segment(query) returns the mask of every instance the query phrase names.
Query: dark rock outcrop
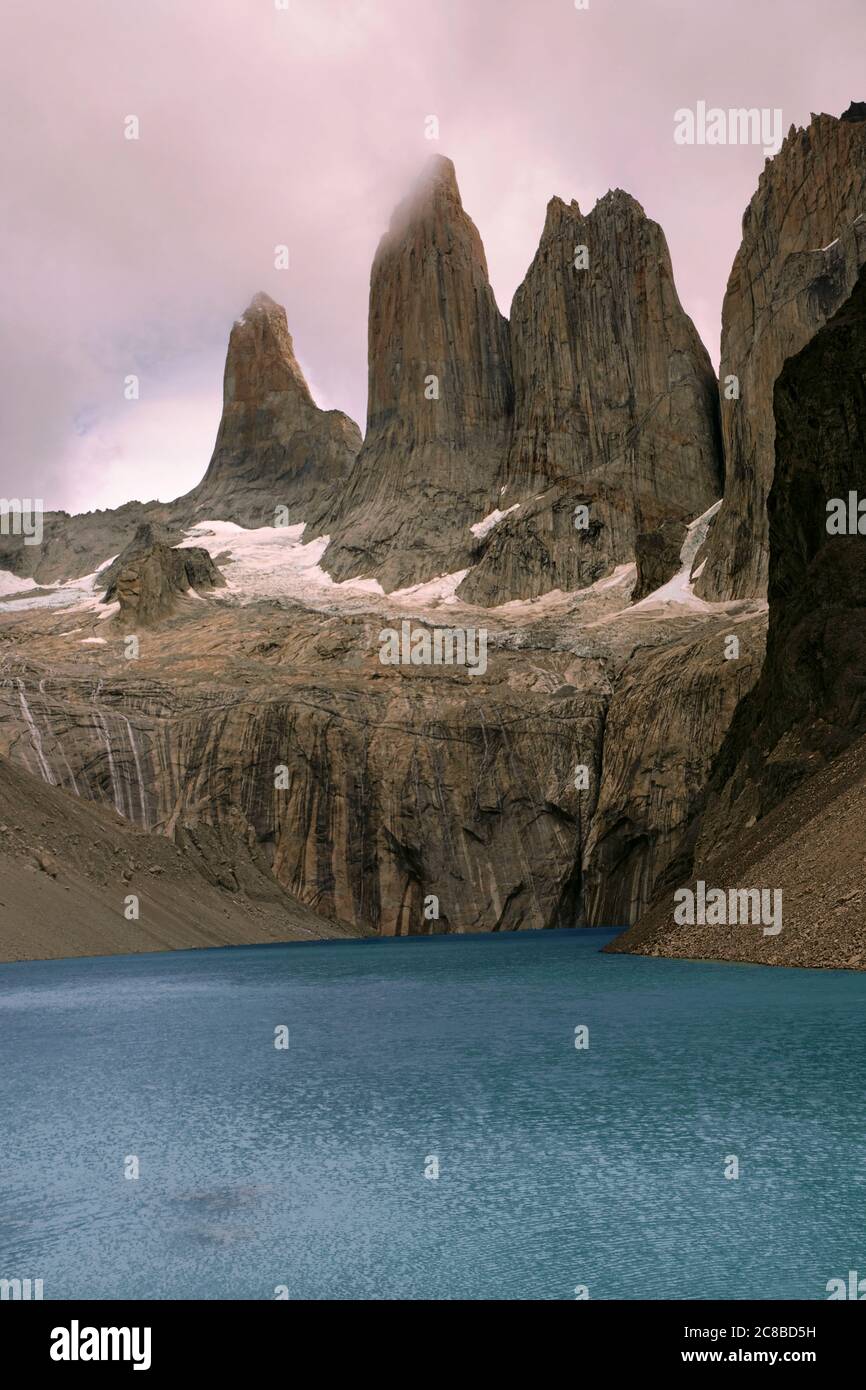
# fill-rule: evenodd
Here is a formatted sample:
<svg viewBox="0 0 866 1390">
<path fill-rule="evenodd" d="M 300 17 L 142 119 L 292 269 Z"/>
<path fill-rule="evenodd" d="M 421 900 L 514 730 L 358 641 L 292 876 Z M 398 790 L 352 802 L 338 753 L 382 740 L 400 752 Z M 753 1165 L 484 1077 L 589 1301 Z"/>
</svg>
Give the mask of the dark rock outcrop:
<svg viewBox="0 0 866 1390">
<path fill-rule="evenodd" d="M 804 349 L 786 363 L 774 390 L 775 470 L 769 501 L 769 624 L 766 659 L 756 688 L 739 704 L 690 830 L 680 874 L 620 944 L 621 949 L 798 964 L 866 965 L 863 917 L 862 865 L 866 851 L 862 831 L 866 791 L 866 518 L 859 533 L 857 503 L 866 491 L 866 272 L 862 269 L 851 296 Z M 760 884 L 782 890 L 786 922 L 777 938 L 740 926 L 686 928 L 673 925 L 672 887 L 699 879 L 727 887 Z M 854 526 L 837 535 L 829 526 L 828 502 L 841 501 Z"/>
<path fill-rule="evenodd" d="M 681 563 L 680 555 L 687 532 L 685 523 L 668 520 L 653 531 L 640 533 L 635 539 L 635 554 L 637 569 L 637 578 L 631 597 L 633 603 L 639 601 L 664 585 L 679 571 Z"/>
<path fill-rule="evenodd" d="M 854 123 L 858 123 L 866 121 L 866 102 L 852 102 L 840 118 L 842 121 Z"/>
<path fill-rule="evenodd" d="M 768 557 L 767 497 L 773 480 L 775 423 L 773 411 L 773 387 L 786 360 L 801 350 L 850 295 L 866 256 L 866 121 L 859 119 L 861 104 L 854 103 L 842 120 L 821 114 L 805 129 L 791 129 L 778 155 L 766 165 L 743 219 L 743 238 L 729 278 L 722 314 L 721 382 L 737 377 L 740 397 L 721 401 L 726 476 L 723 505 L 708 548 L 707 562 L 696 591 L 706 599 L 762 597 L 766 590 Z"/>
<path fill-rule="evenodd" d="M 104 599 L 106 603 L 114 601 L 117 579 L 122 570 L 132 561 L 138 558 L 155 546 L 171 547 L 178 538 L 170 527 L 159 521 L 147 520 L 140 523 L 131 539 L 111 562 L 98 572 L 96 585 L 104 590 Z"/>
<path fill-rule="evenodd" d="M 727 838 L 750 819 L 762 817 L 816 767 L 839 754 L 866 729 L 866 516 L 863 534 L 830 534 L 827 502 L 839 498 L 847 507 L 850 492 L 866 498 L 866 265 L 851 296 L 806 348 L 787 363 L 775 387 L 776 457 L 774 481 L 768 504 L 771 557 L 768 594 L 770 613 L 766 661 L 754 694 L 738 711 L 710 787 L 710 801 L 702 833 L 704 849 Z M 722 814 L 713 803 L 721 796 Z"/>
<path fill-rule="evenodd" d="M 507 323 L 498 310 L 488 278 L 486 260 L 479 233 L 462 206 L 452 162 L 435 156 L 411 197 L 397 209 L 376 253 L 371 276 L 369 320 L 369 387 L 367 432 L 342 500 L 317 529 L 332 536 L 322 564 L 336 580 L 373 574 L 388 592 L 467 566 L 473 538 L 468 527 L 494 508 L 509 436 L 512 402 Z"/>
<path fill-rule="evenodd" d="M 175 608 L 178 600 L 193 590 L 197 593 L 225 586 L 225 579 L 205 549 L 196 547 L 174 548 L 152 541 L 137 546 L 133 543 L 132 553 L 122 560 L 105 594 L 105 602 L 117 601 L 120 605 L 117 620 L 123 623 L 149 626 L 169 616 Z"/>
</svg>

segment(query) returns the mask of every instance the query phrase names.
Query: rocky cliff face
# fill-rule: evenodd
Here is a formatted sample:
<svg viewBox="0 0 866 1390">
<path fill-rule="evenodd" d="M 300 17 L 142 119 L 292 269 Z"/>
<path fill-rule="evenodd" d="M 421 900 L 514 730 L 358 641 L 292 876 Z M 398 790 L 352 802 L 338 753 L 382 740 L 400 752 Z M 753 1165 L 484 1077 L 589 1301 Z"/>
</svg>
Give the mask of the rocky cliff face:
<svg viewBox="0 0 866 1390">
<path fill-rule="evenodd" d="M 619 190 L 607 194 L 585 218 L 575 202 L 551 201 L 538 251 L 511 305 L 510 331 L 515 397 L 514 426 L 500 508 L 521 504 L 483 540 L 460 591 L 466 600 L 486 604 L 586 586 L 634 556 L 636 536 L 669 521 L 688 521 L 705 511 L 720 494 L 721 471 L 716 379 L 707 353 L 677 297 L 665 235 L 632 197 Z"/>
<path fill-rule="evenodd" d="M 136 824 L 184 843 L 248 844 L 267 863 L 280 887 L 331 921 L 384 934 L 499 930 L 583 924 L 587 903 L 593 923 L 638 910 L 658 874 L 675 858 L 704 768 L 724 735 L 733 679 L 721 656 L 725 616 L 658 600 L 633 610 L 627 603 L 633 575 L 625 573 L 590 590 L 537 607 L 530 602 L 490 615 L 454 600 L 394 600 L 367 593 L 290 602 L 248 602 L 236 587 L 226 601 L 181 605 L 142 635 L 139 660 L 126 660 L 119 634 L 92 609 L 78 615 L 27 610 L 10 621 L 0 677 L 0 750 L 51 784 L 111 806 Z M 382 631 L 406 622 L 417 632 L 483 626 L 487 636 L 486 668 L 381 663 Z M 652 716 L 640 702 L 644 684 L 650 691 Z M 216 552 L 227 542 L 217 534 L 209 542 Z"/>
<path fill-rule="evenodd" d="M 473 538 L 468 527 L 494 508 L 509 435 L 512 402 L 507 323 L 498 310 L 488 279 L 485 253 L 477 229 L 463 209 L 451 160 L 435 157 L 413 195 L 398 208 L 376 254 L 371 277 L 369 323 L 369 387 L 367 433 L 341 502 L 317 529 L 332 536 L 322 564 L 335 579 L 374 574 L 388 591 L 466 567 Z"/>
<path fill-rule="evenodd" d="M 41 660 L 7 663 L 0 684 L 0 750 L 52 785 L 107 804 L 143 828 L 178 837 L 229 833 L 256 847 L 282 888 L 333 922 L 386 934 L 511 929 L 572 921 L 578 908 L 574 877 L 593 802 L 574 787 L 574 765 L 586 764 L 596 787 L 607 679 L 601 661 L 563 650 L 517 649 L 507 630 L 491 638 L 487 672 L 472 675 L 457 667 L 386 666 L 379 661 L 379 634 L 388 614 L 331 615 L 271 603 L 241 607 L 216 604 L 183 608 L 142 640 L 140 660 L 125 662 L 119 640 L 81 647 L 65 616 L 20 624 L 30 636 L 25 649 Z M 437 899 L 436 913 L 424 914 L 431 894 Z"/>
<path fill-rule="evenodd" d="M 680 554 L 687 535 L 687 527 L 683 522 L 666 521 L 653 531 L 639 533 L 635 539 L 635 556 L 637 576 L 632 595 L 632 602 L 638 602 L 666 584 L 680 569 Z"/>
<path fill-rule="evenodd" d="M 131 545 L 141 525 L 154 526 L 167 541 L 180 540 L 182 532 L 180 525 L 172 526 L 168 507 L 158 502 L 142 503 L 135 501 L 116 509 L 108 509 L 73 515 L 63 512 L 46 512 L 43 519 L 43 540 L 41 545 L 28 545 L 17 535 L 0 536 L 0 569 L 22 578 L 32 577 L 35 585 L 47 585 L 74 579 L 93 573 L 98 566 Z"/>
<path fill-rule="evenodd" d="M 92 572 L 108 558 L 137 545 L 139 528 L 149 528 L 154 540 L 173 546 L 197 520 L 227 520 L 248 527 L 316 522 L 339 498 L 362 439 L 358 428 L 342 411 L 322 411 L 314 402 L 294 353 L 284 308 L 260 292 L 231 329 L 224 373 L 224 403 L 214 452 L 206 474 L 193 491 L 171 502 L 130 502 L 122 507 L 71 516 L 64 512 L 46 512 L 42 545 L 25 545 L 21 536 L 0 536 L 0 568 L 43 585 L 75 579 Z"/>
<path fill-rule="evenodd" d="M 726 475 L 724 504 L 712 537 L 698 592 L 708 599 L 759 596 L 766 591 L 769 546 L 766 506 L 774 469 L 773 386 L 786 360 L 799 352 L 848 298 L 866 257 L 866 125 L 860 104 L 839 120 L 827 115 L 814 116 L 807 129 L 791 130 L 778 155 L 767 163 L 743 220 L 743 239 L 732 269 L 724 302 L 721 357 L 722 413 Z M 725 381 L 737 378 L 739 399 L 726 399 Z"/>
<path fill-rule="evenodd" d="M 207 518 L 233 521 L 251 527 L 274 524 L 277 507 L 288 508 L 288 524 L 315 522 L 340 494 L 362 441 L 357 425 L 339 410 L 323 411 L 315 404 L 295 355 L 284 308 L 260 292 L 231 330 L 224 375 L 224 404 L 214 453 L 202 483 L 176 505 L 187 521 Z"/>
<path fill-rule="evenodd" d="M 803 350 L 785 365 L 774 390 L 775 474 L 769 497 L 769 624 L 766 659 L 754 690 L 740 703 L 711 772 L 676 877 L 619 948 L 674 955 L 684 954 L 785 963 L 866 966 L 863 930 L 864 814 L 866 793 L 866 517 L 857 508 L 866 489 L 866 267 L 849 298 Z M 676 927 L 673 922 L 672 887 L 699 879 L 724 886 L 762 885 L 783 891 L 783 930 L 771 939 L 745 926 Z"/>
<path fill-rule="evenodd" d="M 738 704 L 759 678 L 764 654 L 766 617 L 745 613 L 734 618 L 717 615 L 698 625 L 688 639 L 637 654 L 624 670 L 610 701 L 605 724 L 601 789 L 584 852 L 584 913 L 589 925 L 627 926 L 637 920 L 659 883 L 681 869 L 687 833 L 702 803 L 709 776 Z M 737 660 L 725 659 L 726 638 L 733 633 L 741 646 Z"/>
<path fill-rule="evenodd" d="M 754 695 L 740 707 L 711 783 L 701 852 L 735 834 L 738 825 L 762 816 L 823 762 L 835 757 L 866 729 L 866 515 L 859 533 L 857 501 L 866 488 L 866 266 L 850 297 L 804 350 L 786 364 L 775 387 L 776 467 L 768 504 L 770 551 L 769 589 L 770 618 L 766 660 Z M 845 506 L 845 532 L 830 533 L 828 503 L 834 498 Z"/>
<path fill-rule="evenodd" d="M 747 348 L 749 390 L 739 402 L 726 402 L 728 482 L 725 500 L 693 569 L 704 576 L 722 554 L 741 578 L 726 588 L 759 594 L 764 505 L 759 472 L 731 469 L 746 436 L 759 441 L 770 466 L 763 487 L 777 477 L 768 501 L 774 558 L 770 584 L 771 622 L 766 664 L 763 660 L 763 618 L 732 608 L 720 627 L 708 615 L 709 633 L 678 646 L 635 656 L 614 690 L 606 721 L 602 788 L 583 858 L 587 920 L 633 922 L 655 895 L 664 905 L 646 921 L 670 925 L 673 889 L 689 875 L 732 872 L 752 825 L 760 824 L 807 776 L 861 731 L 859 657 L 848 658 L 862 646 L 856 586 L 846 565 L 856 562 L 856 541 L 839 539 L 839 550 L 822 546 L 826 497 L 848 495 L 863 408 L 860 358 L 855 341 L 858 292 L 823 331 L 820 327 L 858 273 L 866 227 L 857 210 L 862 205 L 864 129 L 854 120 L 823 117 L 789 140 L 775 164 L 768 166 L 744 224 L 744 243 L 732 274 L 726 306 L 726 341 L 731 352 Z M 838 243 L 822 252 L 804 249 L 818 230 L 846 225 Z M 734 661 L 720 659 L 726 633 L 738 634 L 741 651 Z M 784 366 L 773 395 L 774 382 L 787 354 L 817 331 L 813 344 Z M 802 557 L 823 552 L 822 585 Z M 681 951 L 682 931 L 665 936 L 661 953 Z M 731 539 L 731 518 L 746 497 L 736 544 Z M 719 585 L 699 577 L 694 588 L 718 594 Z M 642 939 L 643 925 L 624 938 L 623 950 Z M 632 598 L 660 575 L 640 576 Z M 753 568 L 748 582 L 738 567 L 744 556 Z M 706 954 L 692 936 L 685 953 Z M 719 858 L 728 846 L 734 858 L 722 869 Z M 648 537 L 638 541 L 642 567 Z M 662 548 L 660 538 L 649 550 L 649 560 Z M 794 819 L 807 815 L 805 802 Z"/>
</svg>

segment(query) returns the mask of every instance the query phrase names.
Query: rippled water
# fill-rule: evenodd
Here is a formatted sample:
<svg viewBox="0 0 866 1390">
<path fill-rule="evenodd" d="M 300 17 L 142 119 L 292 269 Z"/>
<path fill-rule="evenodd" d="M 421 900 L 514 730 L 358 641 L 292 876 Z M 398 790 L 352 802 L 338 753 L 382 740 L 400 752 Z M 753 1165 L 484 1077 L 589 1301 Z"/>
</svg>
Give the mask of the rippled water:
<svg viewBox="0 0 866 1390">
<path fill-rule="evenodd" d="M 43 1278 L 46 1297 L 273 1298 L 278 1285 L 300 1298 L 571 1298 L 582 1283 L 594 1298 L 824 1298 L 827 1279 L 866 1267 L 866 975 L 601 956 L 608 933 L 577 932 L 268 947 L 0 966 L 0 1277 Z M 740 1158 L 740 1180 L 723 1177 L 728 1155 Z M 577 1025 L 589 1025 L 589 1050 L 573 1046 Z M 274 1048 L 274 1029 L 289 1026 L 289 1049 Z M 140 1160 L 139 1180 L 124 1179 L 127 1156 Z M 423 1177 L 432 1155 L 439 1157 L 439 1180 Z"/>
</svg>

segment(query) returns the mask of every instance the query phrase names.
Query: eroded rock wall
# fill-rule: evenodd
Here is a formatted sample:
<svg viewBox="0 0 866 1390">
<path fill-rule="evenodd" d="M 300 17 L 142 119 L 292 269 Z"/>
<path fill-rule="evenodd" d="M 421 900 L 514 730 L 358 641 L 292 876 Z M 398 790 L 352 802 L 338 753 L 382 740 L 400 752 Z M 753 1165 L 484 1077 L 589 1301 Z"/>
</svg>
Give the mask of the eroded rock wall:
<svg viewBox="0 0 866 1390">
<path fill-rule="evenodd" d="M 866 484 L 866 268 L 847 300 L 807 346 L 786 363 L 774 390 L 775 468 L 769 499 L 769 622 L 766 659 L 754 689 L 740 702 L 710 775 L 677 879 L 671 878 L 632 931 L 616 947 L 658 955 L 686 955 L 785 964 L 866 967 L 865 896 L 862 886 L 866 792 L 866 513 L 858 512 Z M 676 925 L 672 889 L 700 881 L 726 889 L 758 886 L 782 895 L 781 931 L 768 934 L 758 925 L 740 923 Z M 827 506 L 835 500 L 847 522 L 837 533 Z"/>
<path fill-rule="evenodd" d="M 376 253 L 371 276 L 369 318 L 369 384 L 367 432 L 343 497 L 317 530 L 332 536 L 322 564 L 336 580 L 371 575 L 389 592 L 468 565 L 472 537 L 469 527 L 494 508 L 511 426 L 512 394 L 507 322 L 499 312 L 488 278 L 486 260 L 479 233 L 463 208 L 452 161 L 435 156 L 410 198 L 398 207 Z"/>
<path fill-rule="evenodd" d="M 676 875 L 686 853 L 686 837 L 702 802 L 711 770 L 738 704 L 759 679 L 764 655 L 766 616 L 744 616 L 734 621 L 716 617 L 687 640 L 637 653 L 624 671 L 612 695 L 605 724 L 600 794 L 584 852 L 584 909 L 588 925 L 627 926 L 637 921 L 661 879 Z M 724 656 L 728 637 L 736 636 L 740 652 L 735 660 Z"/>
<path fill-rule="evenodd" d="M 775 424 L 773 397 L 775 383 L 787 359 L 800 352 L 849 297 L 866 257 L 866 122 L 855 105 L 849 117 L 815 116 L 806 129 L 791 130 L 778 155 L 767 163 L 743 219 L 743 239 L 732 268 L 722 311 L 721 382 L 737 378 L 738 399 L 728 399 L 724 388 L 721 403 L 725 464 L 724 502 L 708 548 L 707 562 L 696 591 L 707 599 L 762 597 L 766 593 L 769 547 L 767 500 L 773 480 Z"/>
<path fill-rule="evenodd" d="M 634 557 L 636 536 L 669 521 L 688 521 L 704 512 L 720 495 L 721 463 L 716 379 L 707 353 L 677 296 L 665 235 L 630 195 L 615 189 L 585 217 L 576 203 L 551 200 L 538 251 L 511 305 L 510 331 L 515 397 L 514 426 L 499 507 L 518 505 L 477 547 L 474 566 L 458 591 L 466 601 L 487 604 L 587 586 Z"/>
<path fill-rule="evenodd" d="M 484 677 L 462 671 L 380 666 L 374 629 L 368 621 L 312 620 L 297 610 L 265 616 L 254 641 L 235 627 L 236 612 L 228 610 L 214 619 L 206 635 L 193 635 L 192 618 L 179 619 L 155 660 L 143 638 L 141 658 L 94 681 L 22 667 L 0 682 L 0 749 L 42 779 L 87 798 L 113 805 L 121 816 L 174 837 L 225 829 L 259 847 L 280 886 L 330 920 L 387 934 L 542 927 L 579 921 L 579 866 L 591 808 L 574 787 L 574 766 L 588 764 L 597 787 L 607 680 L 599 663 L 569 654 L 496 650 Z M 203 670 L 221 652 L 227 653 L 220 678 Z M 425 899 L 438 898 L 437 915 L 425 916 Z M 230 651 L 245 648 L 234 671 Z"/>
<path fill-rule="evenodd" d="M 362 442 L 358 426 L 339 410 L 321 410 L 314 401 L 298 363 L 284 308 L 260 292 L 232 327 L 225 365 L 223 409 L 212 460 L 200 485 L 174 505 L 188 523 L 202 519 L 228 520 L 250 527 L 276 524 L 277 508 L 287 508 L 288 518 L 281 512 L 279 524 L 314 523 L 341 492 Z"/>
</svg>

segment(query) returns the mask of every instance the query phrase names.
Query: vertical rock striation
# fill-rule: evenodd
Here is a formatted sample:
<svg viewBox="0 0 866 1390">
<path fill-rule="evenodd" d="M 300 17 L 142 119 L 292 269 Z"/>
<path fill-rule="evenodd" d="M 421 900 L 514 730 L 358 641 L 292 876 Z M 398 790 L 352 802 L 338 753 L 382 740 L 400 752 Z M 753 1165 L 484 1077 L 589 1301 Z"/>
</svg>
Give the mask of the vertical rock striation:
<svg viewBox="0 0 866 1390">
<path fill-rule="evenodd" d="M 697 592 L 709 600 L 763 596 L 766 589 L 769 546 L 766 504 L 774 469 L 773 386 L 786 360 L 800 351 L 849 296 L 866 257 L 866 123 L 863 106 L 854 104 L 840 120 L 825 114 L 814 116 L 808 128 L 790 131 L 778 155 L 767 163 L 743 219 L 743 237 L 728 283 L 722 315 L 721 380 L 737 377 L 740 398 L 721 400 L 726 471 L 724 503 L 712 536 Z"/>
<path fill-rule="evenodd" d="M 633 557 L 636 536 L 670 520 L 687 521 L 708 509 L 720 492 L 717 386 L 709 357 L 678 298 L 664 234 L 629 194 L 616 190 L 607 194 L 585 218 L 576 203 L 551 200 L 538 251 L 512 303 L 510 330 L 515 396 L 514 428 L 500 507 L 521 503 L 480 544 L 478 562 L 459 590 L 466 600 L 488 604 L 588 585 Z M 586 526 L 575 526 L 575 507 L 587 506 Z"/>
<path fill-rule="evenodd" d="M 447 668 L 383 668 L 369 651 L 380 622 L 333 619 L 324 627 L 319 612 L 253 613 L 212 605 L 203 618 L 187 609 L 143 642 L 140 662 L 111 661 L 104 647 L 105 678 L 65 672 L 56 679 L 25 665 L 0 680 L 0 753 L 51 785 L 114 807 L 118 814 L 199 854 L 209 874 L 231 890 L 244 866 L 238 845 L 266 864 L 281 887 L 331 921 L 386 935 L 540 928 L 574 923 L 580 853 L 591 808 L 583 809 L 570 772 L 577 762 L 588 764 L 596 787 L 606 680 L 598 662 L 561 654 L 498 652 L 494 671 L 478 680 Z M 261 648 L 276 648 L 281 663 L 272 666 Z M 425 899 L 436 896 L 437 915 L 425 916 Z"/>
<path fill-rule="evenodd" d="M 769 623 L 766 658 L 757 685 L 739 705 L 715 763 L 679 867 L 637 926 L 617 942 L 615 948 L 657 955 L 687 955 L 793 965 L 865 968 L 863 866 L 866 848 L 866 535 L 860 533 L 857 505 L 866 492 L 866 267 L 862 268 L 851 296 L 799 354 L 786 363 L 774 389 L 775 473 L 769 497 Z M 782 892 L 782 931 L 769 935 L 739 923 L 680 927 L 673 920 L 673 887 L 699 880 L 726 887 L 756 885 Z M 849 525 L 828 528 L 828 502 L 842 502 Z"/>
<path fill-rule="evenodd" d="M 850 297 L 804 350 L 786 364 L 774 391 L 776 468 L 768 503 L 770 552 L 768 597 L 770 610 L 766 660 L 755 693 L 739 707 L 712 779 L 698 855 L 707 854 L 737 835 L 743 824 L 762 817 L 819 766 L 837 756 L 866 731 L 866 534 L 828 532 L 828 500 L 839 499 L 847 506 L 850 492 L 866 499 L 866 265 Z"/>
<path fill-rule="evenodd" d="M 224 405 L 213 456 L 201 484 L 173 506 L 189 520 L 206 519 L 230 520 L 249 527 L 273 524 L 277 506 L 289 508 L 289 523 L 313 522 L 339 495 L 362 441 L 357 425 L 339 410 L 323 411 L 315 404 L 294 353 L 284 308 L 260 292 L 231 330 L 224 375 Z"/>
<path fill-rule="evenodd" d="M 509 434 L 512 403 L 507 323 L 498 310 L 488 278 L 485 255 L 478 231 L 463 209 L 452 161 L 434 157 L 411 197 L 398 207 L 377 251 L 371 275 L 369 319 L 369 387 L 367 433 L 343 498 L 318 529 L 332 535 L 322 563 L 336 580 L 374 574 L 388 591 L 465 567 L 472 539 L 469 527 L 494 507 Z"/>
<path fill-rule="evenodd" d="M 736 625 L 741 657 L 730 661 L 724 659 L 725 638 L 732 629 L 730 620 L 711 619 L 709 633 L 703 624 L 697 637 L 635 654 L 619 680 L 608 709 L 604 732 L 601 786 L 584 853 L 584 910 L 589 926 L 627 926 L 635 922 L 651 898 L 659 880 L 676 873 L 683 860 L 689 830 L 702 804 L 708 778 L 738 705 L 759 678 L 765 647 L 765 617 L 760 614 Z"/>
</svg>

